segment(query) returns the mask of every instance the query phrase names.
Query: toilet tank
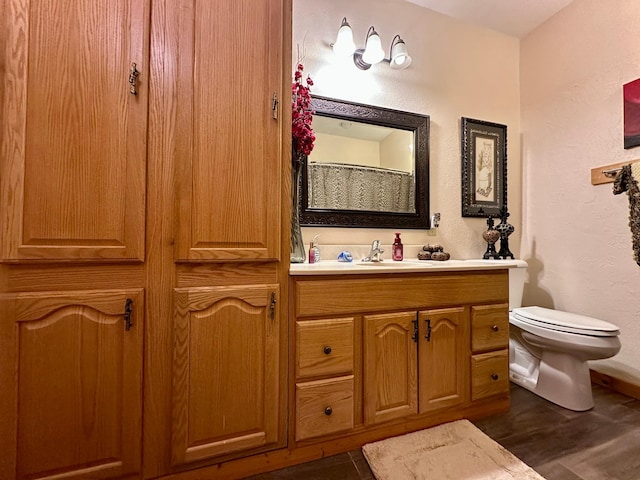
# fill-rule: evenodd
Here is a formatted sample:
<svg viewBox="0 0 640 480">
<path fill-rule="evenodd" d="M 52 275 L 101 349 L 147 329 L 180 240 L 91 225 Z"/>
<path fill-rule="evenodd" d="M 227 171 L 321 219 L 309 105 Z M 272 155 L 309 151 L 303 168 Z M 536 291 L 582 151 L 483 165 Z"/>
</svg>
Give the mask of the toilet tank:
<svg viewBox="0 0 640 480">
<path fill-rule="evenodd" d="M 509 310 L 523 306 L 522 305 L 522 300 L 527 268 L 528 264 L 523 260 L 512 260 L 507 262 L 509 265 Z"/>
</svg>

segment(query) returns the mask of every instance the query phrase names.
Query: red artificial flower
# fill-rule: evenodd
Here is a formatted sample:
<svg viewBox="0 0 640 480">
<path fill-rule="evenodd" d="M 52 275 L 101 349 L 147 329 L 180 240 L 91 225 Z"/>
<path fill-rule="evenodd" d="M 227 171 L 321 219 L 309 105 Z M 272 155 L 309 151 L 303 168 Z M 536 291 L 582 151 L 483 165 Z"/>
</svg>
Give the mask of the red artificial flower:
<svg viewBox="0 0 640 480">
<path fill-rule="evenodd" d="M 299 161 L 299 155 L 309 155 L 314 148 L 315 135 L 312 126 L 312 117 L 315 112 L 311 109 L 311 100 L 309 87 L 313 85 L 312 79 L 308 75 L 305 82 L 302 81 L 303 72 L 304 68 L 302 64 L 298 64 L 294 76 L 294 81 L 292 85 L 292 135 L 293 149 L 295 153 L 294 160 Z"/>
</svg>

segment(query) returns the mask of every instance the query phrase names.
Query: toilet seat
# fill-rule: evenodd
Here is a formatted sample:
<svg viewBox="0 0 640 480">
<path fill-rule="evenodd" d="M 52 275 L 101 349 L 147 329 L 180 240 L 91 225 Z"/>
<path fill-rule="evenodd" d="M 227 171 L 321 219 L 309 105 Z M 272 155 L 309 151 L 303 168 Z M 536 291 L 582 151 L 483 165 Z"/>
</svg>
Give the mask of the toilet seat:
<svg viewBox="0 0 640 480">
<path fill-rule="evenodd" d="M 535 306 L 534 307 L 514 308 L 511 313 L 520 322 L 541 328 L 553 330 L 561 332 L 600 337 L 613 337 L 619 335 L 619 330 L 617 326 L 605 321 L 581 315 Z"/>
</svg>

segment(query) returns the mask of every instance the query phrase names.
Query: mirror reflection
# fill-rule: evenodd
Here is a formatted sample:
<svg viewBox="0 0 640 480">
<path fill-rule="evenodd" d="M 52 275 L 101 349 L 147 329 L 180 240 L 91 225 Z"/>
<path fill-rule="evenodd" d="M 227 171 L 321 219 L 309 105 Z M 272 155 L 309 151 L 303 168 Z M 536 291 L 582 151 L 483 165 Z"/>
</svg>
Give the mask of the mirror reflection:
<svg viewBox="0 0 640 480">
<path fill-rule="evenodd" d="M 414 135 L 412 131 L 365 123 L 316 115 L 313 122 L 316 139 L 314 149 L 308 158 L 307 179 L 309 188 L 308 195 L 309 208 L 390 212 L 415 213 L 415 190 Z"/>
<path fill-rule="evenodd" d="M 316 96 L 312 96 L 313 128 L 316 135 L 315 147 L 303 166 L 299 197 L 300 221 L 302 225 L 392 228 L 429 228 L 429 168 L 429 116 Z"/>
</svg>

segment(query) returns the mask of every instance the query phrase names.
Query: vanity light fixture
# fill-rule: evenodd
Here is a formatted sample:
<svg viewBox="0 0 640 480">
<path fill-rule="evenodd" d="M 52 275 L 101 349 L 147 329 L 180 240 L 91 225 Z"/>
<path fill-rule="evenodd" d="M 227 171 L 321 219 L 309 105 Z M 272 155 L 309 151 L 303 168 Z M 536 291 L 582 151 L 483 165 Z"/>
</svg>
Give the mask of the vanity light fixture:
<svg viewBox="0 0 640 480">
<path fill-rule="evenodd" d="M 372 25 L 369 29 L 365 41 L 365 47 L 362 49 L 357 49 L 353 40 L 353 34 L 350 26 L 345 16 L 343 17 L 341 25 L 339 29 L 335 43 L 331 44 L 335 54 L 341 57 L 353 55 L 353 60 L 356 66 L 362 70 L 367 70 L 374 64 L 380 63 L 382 60 L 389 62 L 392 69 L 406 69 L 411 63 L 411 58 L 408 53 L 407 48 L 405 43 L 399 35 L 395 35 L 391 43 L 389 59 L 385 59 L 385 53 L 382 46 L 380 37 Z"/>
</svg>

